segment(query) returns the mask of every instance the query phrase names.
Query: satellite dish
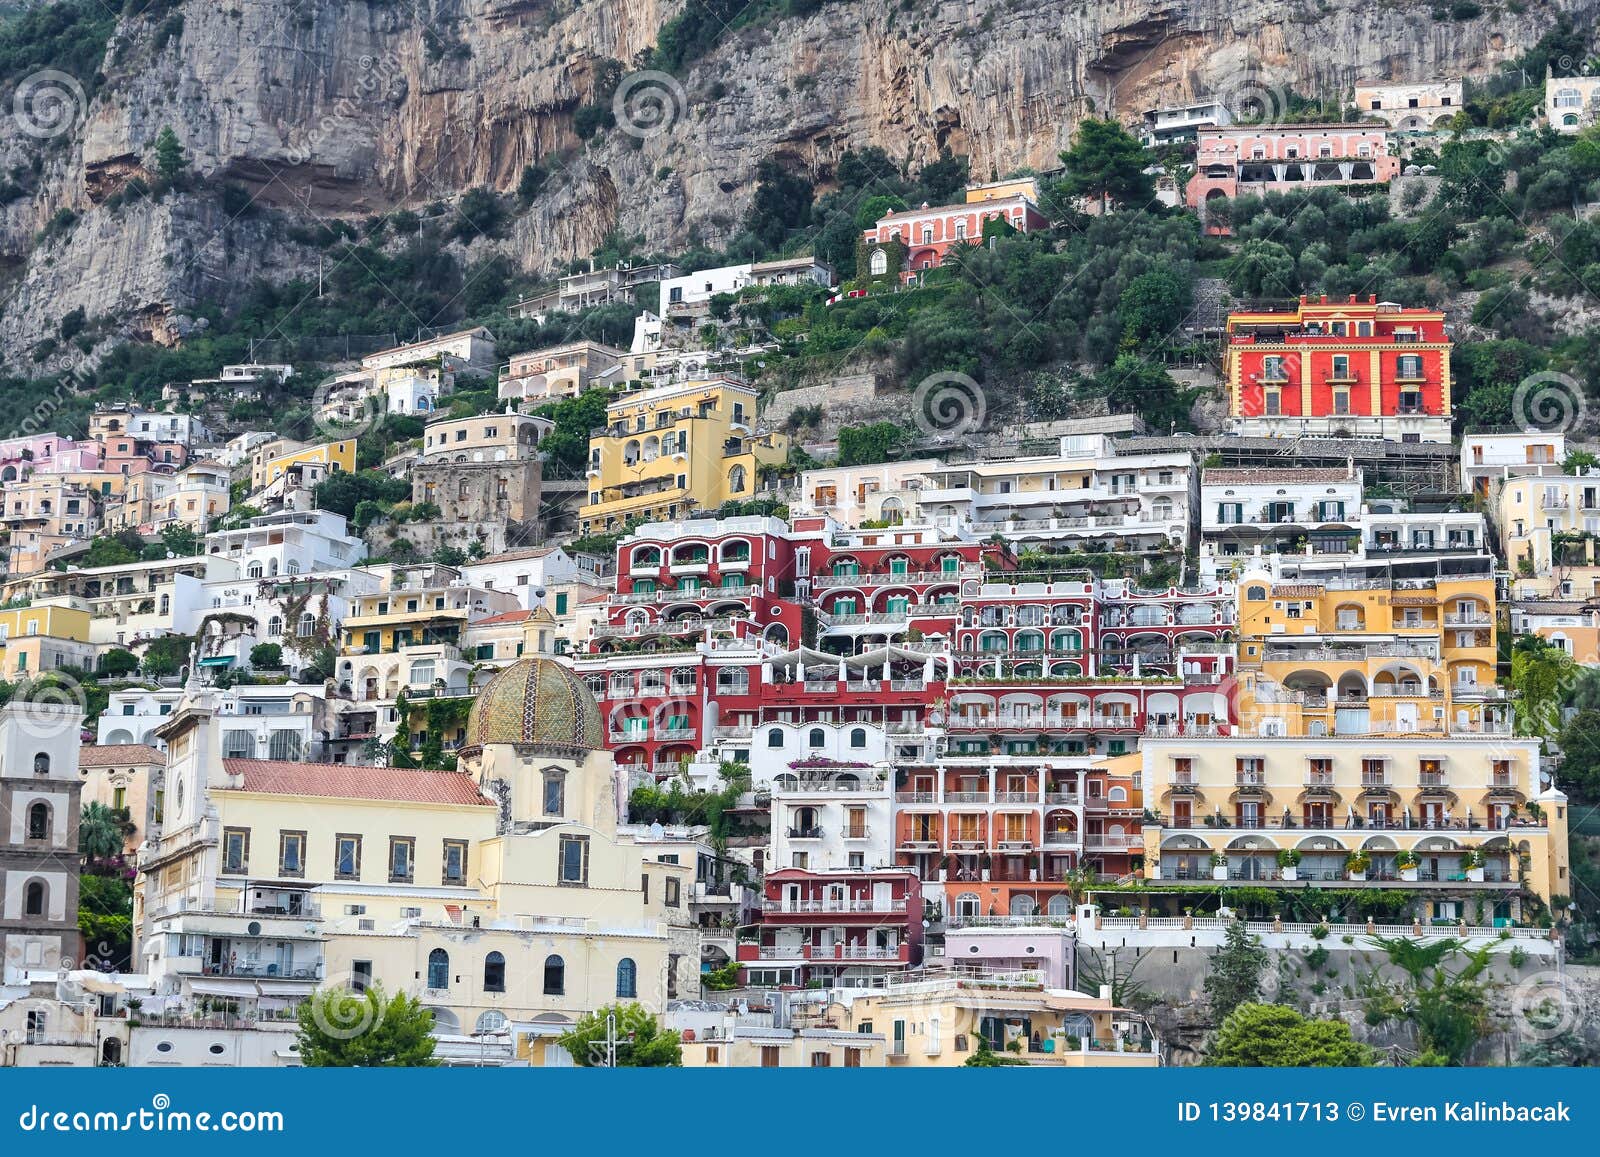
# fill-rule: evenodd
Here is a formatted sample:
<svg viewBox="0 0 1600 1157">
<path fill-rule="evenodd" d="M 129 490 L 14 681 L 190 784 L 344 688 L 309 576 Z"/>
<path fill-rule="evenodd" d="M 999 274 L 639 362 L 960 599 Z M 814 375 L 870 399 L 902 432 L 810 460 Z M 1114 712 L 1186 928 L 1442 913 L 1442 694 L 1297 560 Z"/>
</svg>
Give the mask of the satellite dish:
<svg viewBox="0 0 1600 1157">
<path fill-rule="evenodd" d="M 662 824 L 658 822 L 652 822 L 649 829 L 649 835 L 652 840 L 659 840 L 664 838 L 664 828 Z"/>
</svg>

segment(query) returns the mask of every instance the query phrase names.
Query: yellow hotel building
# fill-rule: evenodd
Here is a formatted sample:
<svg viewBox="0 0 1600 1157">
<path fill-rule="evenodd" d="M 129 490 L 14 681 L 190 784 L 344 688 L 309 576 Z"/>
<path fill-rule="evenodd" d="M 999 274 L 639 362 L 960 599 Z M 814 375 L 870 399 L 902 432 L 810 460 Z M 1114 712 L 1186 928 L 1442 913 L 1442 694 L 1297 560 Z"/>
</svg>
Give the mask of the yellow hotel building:
<svg viewBox="0 0 1600 1157">
<path fill-rule="evenodd" d="M 46 672 L 62 666 L 93 667 L 96 648 L 89 640 L 90 614 L 86 608 L 63 604 L 42 603 L 29 606 L 0 610 L 0 677 L 12 681 Z"/>
<path fill-rule="evenodd" d="M 669 521 L 754 495 L 760 467 L 785 463 L 791 442 L 785 434 L 755 432 L 758 390 L 730 377 L 647 388 L 622 397 L 608 406 L 606 427 L 590 436 L 589 499 L 578 515 L 581 535 L 619 531 L 630 519 Z"/>
<path fill-rule="evenodd" d="M 357 439 L 351 439 L 306 445 L 283 439 L 265 445 L 256 451 L 252 458 L 251 491 L 259 491 L 283 476 L 290 467 L 304 463 L 327 464 L 330 473 L 342 471 L 352 472 L 356 469 L 357 451 Z"/>
</svg>

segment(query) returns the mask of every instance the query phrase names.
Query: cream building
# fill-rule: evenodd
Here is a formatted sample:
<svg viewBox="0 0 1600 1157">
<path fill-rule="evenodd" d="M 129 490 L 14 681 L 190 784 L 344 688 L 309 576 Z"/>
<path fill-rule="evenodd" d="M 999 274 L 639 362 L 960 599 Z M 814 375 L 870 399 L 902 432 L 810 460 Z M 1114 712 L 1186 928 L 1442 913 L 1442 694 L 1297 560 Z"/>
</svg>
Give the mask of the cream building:
<svg viewBox="0 0 1600 1157">
<path fill-rule="evenodd" d="M 1600 534 L 1600 468 L 1588 468 L 1578 474 L 1567 474 L 1558 463 L 1530 473 L 1504 477 L 1491 482 L 1489 494 L 1503 559 L 1516 575 L 1530 578 L 1551 576 L 1557 571 L 1577 573 L 1587 580 L 1573 592 L 1584 598 L 1592 593 L 1593 568 L 1600 562 L 1595 544 Z"/>
<path fill-rule="evenodd" d="M 697 984 L 699 940 L 687 914 L 695 866 L 658 862 L 617 836 L 621 789 L 592 696 L 566 668 L 550 658 L 529 655 L 492 678 L 472 705 L 459 772 L 223 758 L 211 691 L 193 685 L 162 732 L 169 751 L 162 835 L 142 848 L 135 904 L 136 952 L 168 1007 L 217 998 L 267 1017 L 286 1015 L 318 986 L 379 984 L 416 995 L 435 1014 L 435 1033 L 444 1040 L 512 1034 L 538 1064 L 568 1061 L 552 1042 L 585 1012 L 615 1000 L 636 1000 L 653 1012 Z"/>
</svg>

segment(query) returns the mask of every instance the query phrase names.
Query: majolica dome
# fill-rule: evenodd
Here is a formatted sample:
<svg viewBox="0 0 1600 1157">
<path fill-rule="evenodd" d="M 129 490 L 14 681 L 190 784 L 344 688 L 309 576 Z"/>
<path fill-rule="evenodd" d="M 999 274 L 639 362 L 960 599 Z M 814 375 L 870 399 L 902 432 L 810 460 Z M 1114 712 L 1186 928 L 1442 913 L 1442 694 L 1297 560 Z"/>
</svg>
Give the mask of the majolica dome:
<svg viewBox="0 0 1600 1157">
<path fill-rule="evenodd" d="M 531 656 L 520 660 L 495 675 L 476 697 L 468 714 L 466 747 L 502 743 L 539 745 L 593 752 L 604 748 L 600 710 L 590 690 L 566 666 L 550 658 Z"/>
</svg>

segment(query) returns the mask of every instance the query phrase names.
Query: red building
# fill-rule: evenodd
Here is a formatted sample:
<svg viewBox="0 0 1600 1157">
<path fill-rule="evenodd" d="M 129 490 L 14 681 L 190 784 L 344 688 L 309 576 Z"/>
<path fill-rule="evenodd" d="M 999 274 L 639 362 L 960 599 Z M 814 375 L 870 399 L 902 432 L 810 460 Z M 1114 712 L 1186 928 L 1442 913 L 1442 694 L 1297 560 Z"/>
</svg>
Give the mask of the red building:
<svg viewBox="0 0 1600 1157">
<path fill-rule="evenodd" d="M 819 872 L 784 867 L 765 875 L 760 924 L 742 930 L 737 948 L 743 984 L 801 988 L 813 979 L 835 984 L 870 984 L 885 971 L 906 969 L 921 963 L 924 912 L 920 882 L 914 873 L 900 868 Z"/>
<path fill-rule="evenodd" d="M 1330 302 L 1326 295 L 1314 301 L 1303 295 L 1295 309 L 1238 312 L 1228 316 L 1225 364 L 1233 428 L 1240 434 L 1274 436 L 1318 435 L 1377 436 L 1400 441 L 1450 442 L 1451 435 L 1450 339 L 1442 312 L 1351 296 L 1343 302 Z"/>
</svg>

